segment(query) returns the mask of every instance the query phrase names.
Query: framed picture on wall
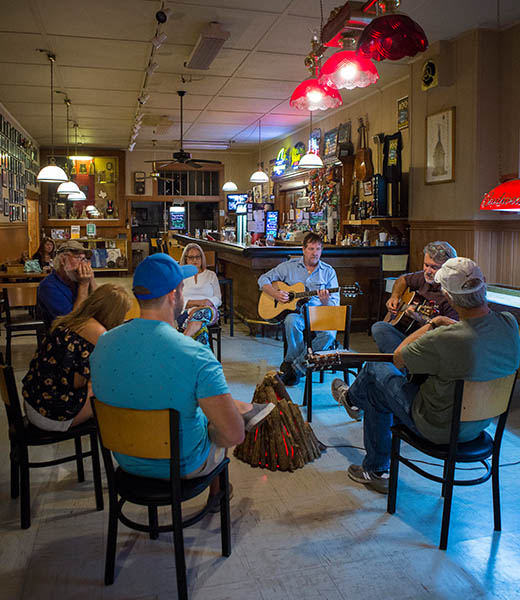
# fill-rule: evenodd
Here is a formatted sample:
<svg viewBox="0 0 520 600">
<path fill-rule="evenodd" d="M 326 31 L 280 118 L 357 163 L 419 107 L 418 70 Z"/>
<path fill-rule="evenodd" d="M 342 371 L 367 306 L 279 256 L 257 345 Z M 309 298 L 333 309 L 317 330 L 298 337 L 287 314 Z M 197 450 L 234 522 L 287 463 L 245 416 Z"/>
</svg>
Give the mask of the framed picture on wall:
<svg viewBox="0 0 520 600">
<path fill-rule="evenodd" d="M 6 217 L 10 216 L 9 215 L 9 204 L 8 199 L 3 198 L 3 215 Z"/>
<path fill-rule="evenodd" d="M 21 213 L 22 221 L 25 222 L 27 221 L 27 210 L 25 205 L 21 207 Z"/>
<path fill-rule="evenodd" d="M 409 100 L 408 96 L 406 96 L 397 100 L 397 118 L 398 130 L 402 130 L 409 127 Z"/>
<path fill-rule="evenodd" d="M 433 184 L 451 182 L 455 180 L 455 106 L 426 117 L 426 144 L 425 153 L 426 155 L 425 184 Z"/>
</svg>

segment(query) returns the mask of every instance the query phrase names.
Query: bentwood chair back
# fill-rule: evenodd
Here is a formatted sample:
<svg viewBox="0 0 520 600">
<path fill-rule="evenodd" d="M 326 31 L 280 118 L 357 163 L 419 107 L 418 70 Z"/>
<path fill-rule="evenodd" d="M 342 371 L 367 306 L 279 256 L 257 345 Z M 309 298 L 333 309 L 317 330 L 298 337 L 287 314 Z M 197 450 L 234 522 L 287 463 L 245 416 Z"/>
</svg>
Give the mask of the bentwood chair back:
<svg viewBox="0 0 520 600">
<path fill-rule="evenodd" d="M 342 341 L 342 347 L 347 351 L 350 346 L 350 332 L 352 313 L 352 305 L 329 306 L 327 305 L 309 306 L 307 303 L 304 307 L 304 320 L 305 326 L 304 335 L 304 339 L 308 353 L 312 353 L 312 341 L 314 332 L 321 331 L 334 331 L 343 332 Z M 333 368 L 311 364 L 307 368 L 303 403 L 307 405 L 307 421 L 312 422 L 312 373 L 316 371 L 320 372 L 320 383 L 323 383 L 323 375 L 325 370 L 338 370 L 338 366 Z M 349 368 L 344 371 L 344 378 L 348 377 Z"/>
<path fill-rule="evenodd" d="M 492 477 L 492 493 L 495 531 L 501 531 L 501 519 L 499 477 L 499 461 L 501 444 L 517 374 L 516 372 L 504 377 L 483 382 L 457 380 L 455 387 L 450 440 L 448 444 L 443 445 L 435 444 L 417 435 L 402 424 L 392 426 L 392 443 L 391 462 L 387 511 L 391 514 L 395 513 L 399 463 L 403 463 L 421 476 L 442 484 L 441 494 L 444 498 L 441 532 L 439 548 L 444 550 L 447 548 L 453 489 L 455 485 L 475 485 L 483 483 Z M 443 477 L 434 475 L 400 453 L 400 444 L 402 440 L 427 455 L 443 461 Z M 473 441 L 462 443 L 458 442 L 460 423 L 494 418 L 499 416 L 494 435 L 484 431 Z M 470 479 L 455 479 L 456 463 L 481 463 L 485 470 L 483 475 Z M 491 464 L 487 461 L 491 456 Z"/>
<path fill-rule="evenodd" d="M 110 503 L 105 570 L 105 585 L 111 585 L 114 581 L 118 520 L 131 529 L 149 533 L 150 539 L 156 539 L 162 532 L 173 532 L 178 597 L 182 600 L 188 599 L 183 529 L 201 520 L 213 507 L 218 500 L 220 506 L 222 554 L 228 557 L 231 553 L 231 539 L 229 501 L 228 458 L 224 459 L 208 476 L 181 481 L 180 471 L 179 413 L 175 409 L 153 410 L 137 410 L 112 406 L 95 398 L 94 407 L 108 483 Z M 111 452 L 117 452 L 135 457 L 150 459 L 170 459 L 170 478 L 166 480 L 137 476 L 131 474 L 114 465 Z M 181 503 L 203 493 L 217 476 L 220 483 L 220 491 L 211 505 L 207 505 L 183 521 Z M 127 502 L 148 507 L 148 523 L 140 523 L 129 518 L 122 510 Z M 171 523 L 159 526 L 158 515 L 158 506 L 171 506 Z"/>
<path fill-rule="evenodd" d="M 6 342 L 6 363 L 11 365 L 11 358 L 12 338 L 30 336 L 36 335 L 38 346 L 42 340 L 45 332 L 45 326 L 43 320 L 35 317 L 37 301 L 37 292 L 38 284 L 32 283 L 22 283 L 18 285 L 9 285 L 3 288 L 3 293 L 5 316 Z"/>
<path fill-rule="evenodd" d="M 62 432 L 51 432 L 42 430 L 29 423 L 27 418 L 23 416 L 12 367 L 8 365 L 0 365 L 0 392 L 6 409 L 9 429 L 10 454 L 11 498 L 20 498 L 21 528 L 26 530 L 31 524 L 30 477 L 30 469 L 59 465 L 67 462 L 76 461 L 78 482 L 84 482 L 84 473 L 83 458 L 91 457 L 92 463 L 96 502 L 96 510 L 103 510 L 103 499 L 97 435 L 95 423 L 91 420 Z M 52 460 L 35 462 L 29 459 L 29 447 L 42 446 L 58 443 L 74 439 L 75 449 L 74 454 Z M 90 451 L 82 452 L 82 436 L 88 436 L 90 440 Z"/>
</svg>

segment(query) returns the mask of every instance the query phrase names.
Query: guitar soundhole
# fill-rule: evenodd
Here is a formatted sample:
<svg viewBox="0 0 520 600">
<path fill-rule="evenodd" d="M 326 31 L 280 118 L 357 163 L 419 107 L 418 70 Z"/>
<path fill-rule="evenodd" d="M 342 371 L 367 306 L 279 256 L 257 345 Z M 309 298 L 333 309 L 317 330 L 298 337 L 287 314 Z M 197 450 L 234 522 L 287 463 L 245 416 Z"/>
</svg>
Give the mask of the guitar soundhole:
<svg viewBox="0 0 520 600">
<path fill-rule="evenodd" d="M 293 292 L 289 292 L 289 297 L 288 301 L 290 302 L 294 300 L 294 294 Z"/>
</svg>

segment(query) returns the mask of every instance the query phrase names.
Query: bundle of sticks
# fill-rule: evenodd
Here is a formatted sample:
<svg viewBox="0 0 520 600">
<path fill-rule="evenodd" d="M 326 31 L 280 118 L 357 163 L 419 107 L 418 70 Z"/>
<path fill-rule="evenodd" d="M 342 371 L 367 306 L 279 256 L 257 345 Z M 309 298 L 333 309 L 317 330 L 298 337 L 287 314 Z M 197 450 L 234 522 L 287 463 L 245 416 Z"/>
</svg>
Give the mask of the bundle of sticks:
<svg viewBox="0 0 520 600">
<path fill-rule="evenodd" d="M 265 403 L 272 402 L 276 407 L 262 424 L 248 433 L 243 443 L 237 446 L 234 451 L 234 456 L 254 467 L 266 468 L 275 471 L 293 471 L 318 458 L 325 447 L 316 437 L 310 425 L 303 420 L 299 407 L 293 403 L 276 371 L 270 371 L 265 376 L 261 384 L 257 385 L 253 399 L 254 403 Z"/>
</svg>

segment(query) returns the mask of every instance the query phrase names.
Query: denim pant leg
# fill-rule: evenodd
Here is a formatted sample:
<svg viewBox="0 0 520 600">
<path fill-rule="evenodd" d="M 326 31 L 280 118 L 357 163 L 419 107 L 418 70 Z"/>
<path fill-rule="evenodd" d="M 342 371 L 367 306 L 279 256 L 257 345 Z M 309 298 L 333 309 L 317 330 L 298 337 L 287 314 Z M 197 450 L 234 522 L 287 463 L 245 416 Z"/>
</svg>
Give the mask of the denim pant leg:
<svg viewBox="0 0 520 600">
<path fill-rule="evenodd" d="M 287 351 L 284 360 L 288 362 L 292 363 L 305 351 L 303 334 L 304 330 L 304 319 L 302 315 L 298 313 L 290 313 L 285 319 L 284 324 L 287 347 Z"/>
<path fill-rule="evenodd" d="M 405 425 L 413 431 L 419 433 L 413 421 L 411 414 L 412 404 L 419 388 L 416 384 L 410 383 L 402 373 L 394 365 L 386 363 L 367 362 L 349 390 L 349 398 L 352 403 L 364 410 L 364 443 L 366 454 L 362 467 L 370 471 L 384 471 L 389 469 L 391 449 L 391 429 L 394 415 Z"/>
<path fill-rule="evenodd" d="M 402 333 L 395 327 L 389 323 L 383 321 L 379 321 L 374 323 L 371 329 L 371 332 L 373 339 L 376 343 L 380 352 L 385 353 L 393 353 L 400 344 L 406 337 L 406 335 Z"/>
</svg>

